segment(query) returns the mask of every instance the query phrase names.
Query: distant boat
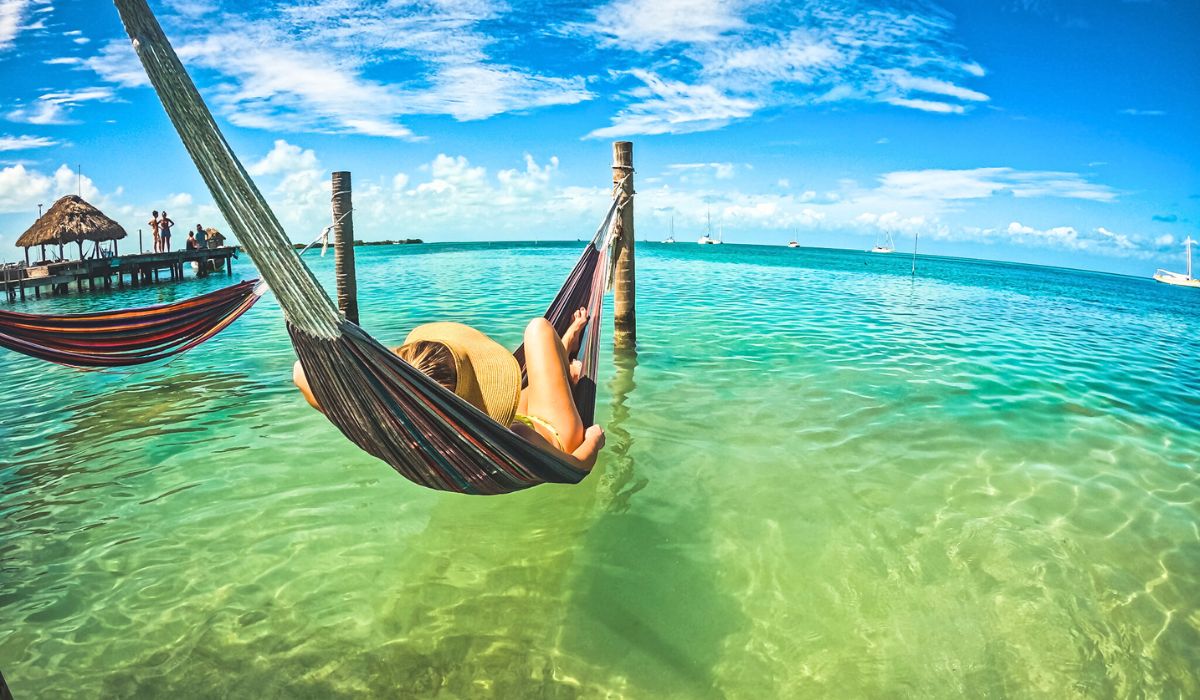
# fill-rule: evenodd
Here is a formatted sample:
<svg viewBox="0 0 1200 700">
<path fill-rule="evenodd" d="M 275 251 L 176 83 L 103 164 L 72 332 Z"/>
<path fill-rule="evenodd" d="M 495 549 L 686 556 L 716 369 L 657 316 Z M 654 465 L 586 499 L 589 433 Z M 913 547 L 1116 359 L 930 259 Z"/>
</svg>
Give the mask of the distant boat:
<svg viewBox="0 0 1200 700">
<path fill-rule="evenodd" d="M 794 233 L 792 239 L 787 243 L 787 247 L 792 248 L 798 248 L 801 246 L 798 242 L 798 236 Z"/>
<path fill-rule="evenodd" d="M 895 249 L 893 237 L 890 231 L 884 231 L 884 239 L 881 245 L 880 239 L 877 237 L 876 243 L 870 252 L 875 253 L 892 253 Z"/>
<path fill-rule="evenodd" d="M 1158 269 L 1154 275 L 1154 279 L 1160 282 L 1172 285 L 1194 287 L 1200 288 L 1200 279 L 1193 278 L 1192 273 L 1191 246 L 1197 242 L 1188 236 L 1184 243 L 1186 249 L 1187 269 L 1186 275 L 1162 269 Z"/>
<path fill-rule="evenodd" d="M 698 243 L 702 245 L 709 244 L 717 244 L 718 240 L 711 237 L 711 212 L 708 212 L 706 232 L 698 239 Z"/>
<path fill-rule="evenodd" d="M 669 244 L 674 244 L 675 242 L 673 222 L 673 215 L 670 220 L 670 231 L 669 236 L 662 243 Z"/>
</svg>

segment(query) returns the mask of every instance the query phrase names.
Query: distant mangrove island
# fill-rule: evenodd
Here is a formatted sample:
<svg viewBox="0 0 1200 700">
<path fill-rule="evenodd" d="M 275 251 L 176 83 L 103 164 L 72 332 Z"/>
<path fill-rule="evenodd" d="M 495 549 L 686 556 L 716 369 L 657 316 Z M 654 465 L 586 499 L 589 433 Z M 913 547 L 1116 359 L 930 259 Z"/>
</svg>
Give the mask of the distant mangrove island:
<svg viewBox="0 0 1200 700">
<path fill-rule="evenodd" d="M 421 239 L 411 238 L 410 239 L 392 240 L 373 241 L 355 240 L 354 243 L 355 246 L 371 246 L 390 245 L 421 244 L 425 242 Z M 298 249 L 306 248 L 306 244 L 293 244 L 293 248 Z"/>
</svg>

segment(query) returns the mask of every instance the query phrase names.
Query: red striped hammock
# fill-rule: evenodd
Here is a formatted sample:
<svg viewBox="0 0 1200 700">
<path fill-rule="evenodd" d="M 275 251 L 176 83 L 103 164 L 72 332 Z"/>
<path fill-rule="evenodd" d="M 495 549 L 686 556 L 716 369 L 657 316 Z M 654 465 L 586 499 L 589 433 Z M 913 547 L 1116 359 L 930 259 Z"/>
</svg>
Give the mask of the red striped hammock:
<svg viewBox="0 0 1200 700">
<path fill-rule="evenodd" d="M 40 359 L 68 366 L 87 368 L 123 367 L 158 361 L 189 350 L 212 337 L 230 325 L 257 302 L 265 288 L 255 280 L 250 280 L 176 303 L 91 313 L 52 315 L 40 315 L 0 311 L 0 346 Z"/>
<path fill-rule="evenodd" d="M 565 455 L 533 445 L 407 363 L 355 325 L 343 319 L 309 270 L 304 267 L 278 220 L 224 138 L 145 0 L 114 0 L 119 13 L 148 77 L 226 221 L 271 287 L 285 315 L 294 346 L 314 394 L 328 418 L 347 438 L 415 483 L 434 489 L 471 494 L 502 494 L 549 482 L 576 483 L 588 473 Z M 593 421 L 601 300 L 606 286 L 613 217 L 623 198 L 615 197 L 603 222 L 545 316 L 562 332 L 573 309 L 586 305 L 592 315 L 581 356 L 585 372 L 575 399 L 585 425 Z"/>
</svg>

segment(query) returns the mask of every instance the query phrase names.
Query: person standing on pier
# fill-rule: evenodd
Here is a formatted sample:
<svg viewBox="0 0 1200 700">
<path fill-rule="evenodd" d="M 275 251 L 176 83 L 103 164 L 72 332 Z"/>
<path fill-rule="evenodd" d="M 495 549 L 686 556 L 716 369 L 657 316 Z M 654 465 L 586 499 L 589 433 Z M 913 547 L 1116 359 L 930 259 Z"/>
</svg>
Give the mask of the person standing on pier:
<svg viewBox="0 0 1200 700">
<path fill-rule="evenodd" d="M 155 209 L 152 213 L 152 219 L 148 222 L 148 226 L 151 228 L 153 239 L 153 251 L 156 253 L 160 251 L 161 245 L 159 227 L 159 212 Z"/>
<path fill-rule="evenodd" d="M 197 243 L 197 248 L 202 249 L 208 249 L 207 238 L 207 234 L 200 224 L 197 224 L 194 234 L 195 239 Z"/>
<path fill-rule="evenodd" d="M 159 224 L 159 233 L 162 244 L 162 252 L 170 252 L 171 248 L 171 228 L 176 224 L 168 216 L 164 209 Z"/>
</svg>

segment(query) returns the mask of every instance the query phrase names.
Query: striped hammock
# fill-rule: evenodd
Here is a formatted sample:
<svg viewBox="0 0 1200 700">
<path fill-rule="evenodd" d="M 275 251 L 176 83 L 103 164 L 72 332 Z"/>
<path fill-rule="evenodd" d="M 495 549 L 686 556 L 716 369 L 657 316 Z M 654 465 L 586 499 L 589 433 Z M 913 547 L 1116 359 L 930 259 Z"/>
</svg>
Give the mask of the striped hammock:
<svg viewBox="0 0 1200 700">
<path fill-rule="evenodd" d="M 328 418 L 347 438 L 415 483 L 434 489 L 471 494 L 502 494 L 549 482 L 576 483 L 587 473 L 561 455 L 528 442 L 408 364 L 341 315 L 292 248 L 286 233 L 224 138 L 145 0 L 114 0 L 125 28 L 154 88 L 222 214 L 276 296 L 310 387 Z M 591 316 L 581 357 L 583 372 L 575 397 L 585 426 L 593 421 L 602 294 L 607 288 L 614 215 L 622 201 L 615 197 L 602 223 L 545 315 L 562 334 L 573 310 L 585 305 Z"/>
<path fill-rule="evenodd" d="M 46 361 L 81 368 L 105 368 L 131 366 L 158 361 L 187 351 L 214 336 L 232 323 L 256 303 L 263 291 L 255 279 L 176 303 L 92 313 L 53 315 L 40 315 L 0 311 L 0 346 Z"/>
</svg>

